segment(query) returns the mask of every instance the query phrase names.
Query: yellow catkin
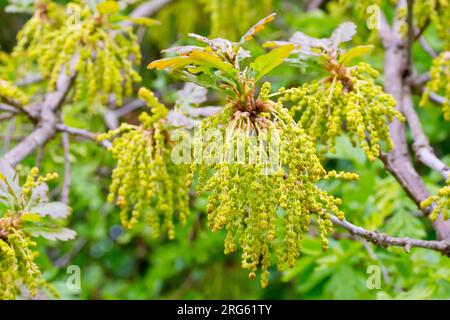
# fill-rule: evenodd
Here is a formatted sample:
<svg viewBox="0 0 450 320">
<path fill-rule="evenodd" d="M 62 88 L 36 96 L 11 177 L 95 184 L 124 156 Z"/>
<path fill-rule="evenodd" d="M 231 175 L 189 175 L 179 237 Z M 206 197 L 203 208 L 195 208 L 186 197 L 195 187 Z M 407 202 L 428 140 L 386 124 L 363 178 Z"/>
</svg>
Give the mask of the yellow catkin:
<svg viewBox="0 0 450 320">
<path fill-rule="evenodd" d="M 425 106 L 429 100 L 429 95 L 433 93 L 436 94 L 440 94 L 444 97 L 442 107 L 443 116 L 446 121 L 450 121 L 450 51 L 444 51 L 437 57 L 433 61 L 430 71 L 430 80 L 426 85 L 424 93 L 420 102 L 420 106 Z"/>
<path fill-rule="evenodd" d="M 3 192 L 8 192 L 14 199 L 14 205 L 6 210 L 6 212 L 0 216 L 0 299 L 15 299 L 21 292 L 21 287 L 26 288 L 29 294 L 33 297 L 37 294 L 38 289 L 42 288 L 46 288 L 50 285 L 42 278 L 40 270 L 35 261 L 38 252 L 34 249 L 36 244 L 28 233 L 23 229 L 24 223 L 22 216 L 30 209 L 26 207 L 39 202 L 38 192 L 34 190 L 45 182 L 57 178 L 57 174 L 48 174 L 40 177 L 38 168 L 32 168 L 26 178 L 21 190 L 12 177 L 4 174 L 0 172 L 0 187 Z M 20 190 L 20 195 L 18 195 L 18 190 Z"/>
<path fill-rule="evenodd" d="M 431 196 L 425 200 L 420 204 L 421 208 L 424 209 L 430 206 L 434 203 L 435 205 L 433 207 L 429 217 L 431 221 L 435 221 L 441 213 L 444 220 L 449 220 L 450 202 L 450 179 L 446 179 L 446 185 L 439 189 L 436 195 Z"/>
<path fill-rule="evenodd" d="M 143 112 L 139 118 L 141 124 L 137 126 L 124 124 L 118 129 L 101 136 L 100 139 L 113 139 L 110 150 L 113 156 L 117 161 L 117 167 L 113 170 L 108 201 L 116 203 L 120 210 L 120 218 L 123 225 L 129 229 L 133 228 L 143 216 L 151 227 L 153 236 L 158 237 L 161 229 L 166 231 L 169 238 L 174 239 L 174 216 L 177 216 L 181 224 L 184 224 L 189 213 L 189 199 L 186 181 L 189 167 L 184 164 L 176 164 L 172 162 L 171 157 L 173 142 L 167 129 L 168 123 L 166 119 L 168 109 L 156 99 L 151 91 L 141 87 L 139 97 L 146 102 L 151 109 L 151 114 Z"/>
</svg>

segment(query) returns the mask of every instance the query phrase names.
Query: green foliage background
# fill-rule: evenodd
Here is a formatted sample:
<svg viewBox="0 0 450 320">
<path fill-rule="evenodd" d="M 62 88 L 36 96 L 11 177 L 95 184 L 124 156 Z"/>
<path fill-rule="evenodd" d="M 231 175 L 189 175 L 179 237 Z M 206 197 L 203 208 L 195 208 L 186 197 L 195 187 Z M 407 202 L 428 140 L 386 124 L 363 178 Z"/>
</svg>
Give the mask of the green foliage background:
<svg viewBox="0 0 450 320">
<path fill-rule="evenodd" d="M 305 238 L 302 256 L 294 268 L 281 273 L 272 268 L 268 289 L 262 289 L 257 280 L 251 281 L 240 267 L 240 254 L 223 255 L 224 232 L 211 233 L 206 226 L 205 198 L 192 200 L 191 215 L 186 226 L 176 228 L 175 240 L 151 239 L 148 228 L 142 225 L 130 232 L 124 232 L 119 221 L 118 209 L 105 201 L 114 162 L 106 151 L 90 142 L 71 142 L 72 183 L 69 200 L 74 212 L 69 225 L 79 234 L 76 239 L 63 244 L 42 243 L 38 262 L 46 278 L 54 283 L 66 299 L 267 299 L 400 299 L 404 298 L 425 299 L 450 299 L 450 260 L 433 251 L 413 248 L 409 255 L 399 248 L 381 249 L 353 239 L 342 229 L 330 240 L 330 249 L 323 254 L 319 238 Z M 204 35 L 227 37 L 236 40 L 243 31 L 270 12 L 277 12 L 277 20 L 256 38 L 252 45 L 271 39 L 285 39 L 298 30 L 315 37 L 328 36 L 338 24 L 348 19 L 358 24 L 358 41 L 364 44 L 372 33 L 367 29 L 365 20 L 344 6 L 328 1 L 318 11 L 306 12 L 300 1 L 177 0 L 165 7 L 154 17 L 162 24 L 145 30 L 142 42 L 143 64 L 141 71 L 144 81 L 142 85 L 155 90 L 167 104 L 174 103 L 175 91 L 182 86 L 163 72 L 146 71 L 145 65 L 160 57 L 160 50 L 169 46 L 190 43 L 185 34 L 190 31 Z M 358 172 L 361 178 L 356 184 L 336 181 L 323 187 L 343 199 L 342 209 L 349 220 L 368 229 L 386 232 L 394 236 L 406 236 L 432 239 L 434 235 L 429 222 L 418 214 L 412 215 L 417 209 L 393 178 L 386 173 L 380 161 L 369 162 L 361 151 L 352 147 L 346 138 L 341 138 L 337 144 L 337 153 L 328 155 L 324 164 L 327 169 L 345 170 Z M 449 134 L 450 123 L 445 123 L 440 109 L 430 104 L 425 108 L 417 108 L 424 129 L 439 155 L 450 154 Z M 0 0 L 0 49 L 9 52 L 15 42 L 15 34 L 30 15 L 5 13 L 6 0 Z M 78 112 L 86 101 L 64 108 L 64 121 L 71 126 L 85 128 L 97 132 L 106 130 L 102 114 Z M 298 85 L 317 76 L 317 70 L 304 70 L 286 65 L 273 71 L 268 77 L 275 87 Z M 64 161 L 60 139 L 56 139 L 46 146 L 46 156 L 42 165 L 42 172 L 56 171 L 63 175 Z M 65 284 L 67 278 L 66 269 L 70 265 L 78 265 L 81 269 L 82 291 L 77 293 L 69 291 Z M 368 277 L 367 268 L 372 265 L 380 266 L 383 274 L 380 289 L 368 289 L 366 282 Z M 419 73 L 429 69 L 432 60 L 418 45 L 412 52 Z M 383 51 L 378 40 L 374 40 L 378 47 L 366 60 L 382 72 Z M 441 181 L 437 174 L 416 163 L 417 168 L 426 177 L 432 192 Z M 425 36 L 437 50 L 441 44 L 433 29 L 428 29 Z M 26 129 L 16 124 L 15 136 L 21 137 Z M 32 167 L 36 161 L 35 157 L 30 157 L 21 165 Z M 2 137 L 8 128 L 4 122 L 0 127 Z M 223 97 L 214 96 L 214 104 L 221 104 Z M 123 120 L 133 122 L 138 112 Z M 448 155 L 443 161 L 450 163 Z"/>
</svg>

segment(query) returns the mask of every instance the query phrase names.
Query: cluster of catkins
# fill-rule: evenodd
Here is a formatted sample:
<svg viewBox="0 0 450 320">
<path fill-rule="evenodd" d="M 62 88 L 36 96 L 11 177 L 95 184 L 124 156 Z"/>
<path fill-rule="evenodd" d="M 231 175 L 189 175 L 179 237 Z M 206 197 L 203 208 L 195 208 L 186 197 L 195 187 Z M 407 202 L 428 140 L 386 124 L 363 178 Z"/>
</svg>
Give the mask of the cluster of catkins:
<svg viewBox="0 0 450 320">
<path fill-rule="evenodd" d="M 421 106 L 425 106 L 428 102 L 430 93 L 438 93 L 442 92 L 444 99 L 442 107 L 443 114 L 445 121 L 450 121 L 450 51 L 444 51 L 434 60 L 432 65 L 430 69 L 430 81 L 426 85 L 426 87 L 420 103 Z"/>
<path fill-rule="evenodd" d="M 298 122 L 312 138 L 314 141 L 318 141 L 334 151 L 336 138 L 346 132 L 353 145 L 359 144 L 371 161 L 379 156 L 381 141 L 385 142 L 388 149 L 392 148 L 392 142 L 390 136 L 388 122 L 392 121 L 395 117 L 404 122 L 404 117 L 395 108 L 395 99 L 390 95 L 385 93 L 382 87 L 374 82 L 379 73 L 366 63 L 361 63 L 346 69 L 345 77 L 331 76 L 324 80 L 320 80 L 307 83 L 300 87 L 280 91 L 285 94 L 278 101 L 292 103 L 291 114 L 299 118 Z"/>
<path fill-rule="evenodd" d="M 357 175 L 350 173 L 326 172 L 318 159 L 313 142 L 300 126 L 295 123 L 287 110 L 280 104 L 269 100 L 270 85 L 265 83 L 256 104 L 256 109 L 250 113 L 239 109 L 232 103 L 227 104 L 222 112 L 202 121 L 201 130 L 196 133 L 194 151 L 203 161 L 196 160 L 191 167 L 199 174 L 197 193 L 208 192 L 208 223 L 211 230 L 226 229 L 225 253 L 235 252 L 239 244 L 242 249 L 242 267 L 250 272 L 249 277 L 254 278 L 259 267 L 261 268 L 261 284 L 264 288 L 267 284 L 272 251 L 276 252 L 278 269 L 294 266 L 300 254 L 302 237 L 309 228 L 313 216 L 318 227 L 324 250 L 328 248 L 327 235 L 333 227 L 329 214 L 334 214 L 342 220 L 343 214 L 339 209 L 340 199 L 335 198 L 316 186 L 318 181 L 332 177 L 356 179 Z M 211 130 L 220 130 L 223 143 L 218 143 L 217 138 L 207 142 L 201 135 Z M 211 148 L 210 143 L 216 143 L 216 148 Z M 251 149 L 255 146 L 265 146 Z M 222 157 L 216 157 L 220 153 Z"/>
<path fill-rule="evenodd" d="M 0 299 L 13 299 L 19 294 L 21 294 L 21 289 L 25 287 L 31 296 L 35 296 L 39 287 L 44 287 L 50 291 L 52 295 L 58 296 L 58 293 L 42 278 L 40 270 L 34 261 L 38 253 L 33 249 L 36 245 L 28 233 L 24 231 L 22 217 L 27 211 L 19 204 L 29 203 L 30 199 L 37 196 L 32 190 L 46 181 L 57 178 L 57 174 L 49 174 L 44 177 L 39 177 L 39 172 L 37 168 L 33 168 L 28 175 L 26 181 L 22 187 L 20 194 L 20 199 L 16 199 L 16 205 L 8 209 L 0 218 Z M 0 173 L 0 184 L 10 189 L 14 188 L 3 174 Z"/>
<path fill-rule="evenodd" d="M 160 234 L 161 229 L 166 230 L 170 239 L 174 239 L 174 228 L 173 217 L 176 213 L 181 224 L 185 224 L 189 209 L 189 197 L 186 187 L 186 181 L 189 169 L 188 165 L 176 164 L 171 160 L 172 147 L 174 143 L 171 139 L 167 119 L 168 109 L 158 101 L 151 91 L 141 87 L 139 97 L 146 102 L 152 111 L 151 115 L 145 112 L 141 114 L 139 118 L 141 125 L 137 126 L 124 123 L 118 128 L 100 136 L 99 139 L 113 139 L 110 149 L 114 158 L 117 159 L 117 165 L 112 174 L 112 181 L 108 198 L 111 203 L 115 202 L 120 209 L 121 223 L 130 230 L 144 215 L 152 230 L 152 235 L 156 237 Z"/>
<path fill-rule="evenodd" d="M 429 218 L 433 221 L 442 213 L 444 221 L 449 219 L 450 203 L 450 178 L 446 180 L 446 185 L 438 190 L 437 194 L 431 196 L 420 204 L 421 208 L 424 209 L 431 206 L 435 204 L 432 208 Z"/>
<path fill-rule="evenodd" d="M 109 95 L 113 93 L 117 105 L 122 105 L 123 96 L 128 96 L 132 94 L 132 83 L 141 81 L 140 75 L 133 68 L 133 60 L 136 65 L 140 64 L 141 53 L 134 34 L 131 27 L 122 28 L 118 29 L 117 24 L 109 20 L 109 15 L 93 11 L 87 4 L 69 3 L 65 12 L 50 1 L 38 1 L 36 13 L 24 26 L 18 35 L 18 43 L 13 52 L 13 56 L 30 61 L 36 61 L 44 78 L 48 80 L 49 90 L 55 87 L 60 72 L 65 70 L 69 75 L 72 66 L 77 74 L 75 89 L 74 100 L 78 102 L 84 95 L 91 106 L 96 97 L 100 97 L 102 104 L 106 103 Z M 62 21 L 52 19 L 52 10 L 62 10 L 66 20 Z"/>
</svg>

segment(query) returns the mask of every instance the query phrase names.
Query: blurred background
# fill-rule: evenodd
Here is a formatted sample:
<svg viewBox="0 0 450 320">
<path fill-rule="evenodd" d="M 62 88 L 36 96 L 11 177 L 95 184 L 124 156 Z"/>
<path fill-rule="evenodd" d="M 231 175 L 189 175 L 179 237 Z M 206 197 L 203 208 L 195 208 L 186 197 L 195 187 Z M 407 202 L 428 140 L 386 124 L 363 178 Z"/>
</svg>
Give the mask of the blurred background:
<svg viewBox="0 0 450 320">
<path fill-rule="evenodd" d="M 72 171 L 70 201 L 73 211 L 69 225 L 79 233 L 76 239 L 67 243 L 42 242 L 38 262 L 46 278 L 55 284 L 64 299 L 400 299 L 404 298 L 427 299 L 450 299 L 450 260 L 433 251 L 413 248 L 408 255 L 400 248 L 380 249 L 339 229 L 331 236 L 329 252 L 322 253 L 320 241 L 311 235 L 305 238 L 302 255 L 294 269 L 279 272 L 272 267 L 268 288 L 262 290 L 258 280 L 249 280 L 246 272 L 240 268 L 240 252 L 227 256 L 223 252 L 224 232 L 211 233 L 206 226 L 205 198 L 192 198 L 191 213 L 186 227 L 177 227 L 175 240 L 150 238 L 149 229 L 143 223 L 129 233 L 120 227 L 118 209 L 105 201 L 114 162 L 107 151 L 90 142 L 81 140 L 70 144 Z M 163 72 L 145 70 L 145 65 L 161 57 L 160 51 L 167 47 L 192 43 L 186 36 L 189 31 L 212 37 L 224 37 L 235 41 L 252 25 L 271 12 L 277 12 L 276 20 L 249 44 L 256 52 L 264 52 L 261 44 L 268 40 L 284 40 L 297 30 L 316 37 L 326 37 L 343 21 L 350 20 L 358 25 L 358 34 L 353 43 L 374 43 L 378 48 L 365 61 L 382 71 L 383 52 L 376 32 L 367 28 L 365 9 L 371 1 L 210 0 L 172 0 L 152 17 L 160 21 L 160 26 L 137 29 L 143 54 L 142 85 L 154 90 L 165 104 L 172 105 L 182 84 Z M 361 151 L 352 147 L 348 140 L 344 137 L 338 141 L 336 154 L 326 154 L 322 162 L 327 169 L 355 171 L 360 174 L 360 181 L 353 183 L 334 181 L 322 186 L 343 200 L 342 208 L 348 220 L 371 230 L 377 230 L 396 236 L 435 239 L 429 221 L 422 217 L 394 179 L 386 173 L 380 161 L 369 162 Z M 0 50 L 9 53 L 15 44 L 16 33 L 30 16 L 33 5 L 32 0 L 12 1 L 0 0 Z M 450 163 L 449 123 L 444 122 L 440 108 L 431 105 L 417 109 L 424 128 L 433 146 L 446 163 Z M 64 120 L 68 125 L 98 132 L 107 130 L 102 105 L 87 114 L 82 101 L 64 108 Z M 275 69 L 267 79 L 273 83 L 273 88 L 295 86 L 319 77 L 319 71 L 286 65 Z M 57 171 L 62 175 L 65 166 L 60 138 L 46 145 L 41 167 L 43 172 Z M 0 138 L 12 133 L 12 144 L 27 132 L 26 124 L 1 122 Z M 78 293 L 66 287 L 67 267 L 77 265 L 81 272 L 81 289 Z M 419 72 L 428 71 L 432 60 L 418 45 L 413 51 L 414 65 Z M 371 289 L 367 287 L 368 269 L 371 265 L 380 268 L 382 275 L 380 289 Z M 433 193 L 441 181 L 438 175 L 415 163 Z M 424 35 L 434 49 L 439 50 L 442 45 L 431 26 Z M 121 1 L 126 13 L 143 1 Z M 224 104 L 224 97 L 210 94 L 210 105 Z M 34 166 L 37 155 L 22 162 L 18 169 Z M 381 5 L 389 18 L 394 14 L 389 0 Z M 136 120 L 139 109 L 119 120 L 131 122 Z M 55 195 L 61 190 L 60 184 L 54 184 Z M 3 141 L 0 153 L 7 149 Z M 321 4 L 314 9 L 316 2 Z"/>
</svg>

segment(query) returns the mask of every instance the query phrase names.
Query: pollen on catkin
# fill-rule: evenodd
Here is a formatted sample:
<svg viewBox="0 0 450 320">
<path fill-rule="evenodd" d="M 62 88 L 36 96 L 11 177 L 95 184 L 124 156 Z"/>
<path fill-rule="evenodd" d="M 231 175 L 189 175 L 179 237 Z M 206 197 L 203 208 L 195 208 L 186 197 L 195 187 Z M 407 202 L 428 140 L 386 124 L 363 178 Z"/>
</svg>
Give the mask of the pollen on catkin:
<svg viewBox="0 0 450 320">
<path fill-rule="evenodd" d="M 430 206 L 434 203 L 436 205 L 432 209 L 431 213 L 429 215 L 430 221 L 435 221 L 441 213 L 444 220 L 449 220 L 450 202 L 450 178 L 446 180 L 446 185 L 439 189 L 436 195 L 433 195 L 426 199 L 427 200 L 422 201 L 420 205 L 422 209 L 424 209 Z"/>
<path fill-rule="evenodd" d="M 366 63 L 359 63 L 358 65 L 347 68 L 344 79 L 339 76 L 331 76 L 327 79 L 305 84 L 298 88 L 287 89 L 279 100 L 281 103 L 288 102 L 292 104 L 290 111 L 292 116 L 299 118 L 298 122 L 313 139 L 321 143 L 334 152 L 336 138 L 346 132 L 353 145 L 359 144 L 370 160 L 376 159 L 381 149 L 381 142 L 385 143 L 388 150 L 392 148 L 392 141 L 390 136 L 388 123 L 395 118 L 404 121 L 403 115 L 395 109 L 395 99 L 390 95 L 384 92 L 382 87 L 374 82 L 379 73 Z"/>
<path fill-rule="evenodd" d="M 120 215 L 121 223 L 128 229 L 132 229 L 141 218 L 145 218 L 152 230 L 152 236 L 157 237 L 163 229 L 170 239 L 174 239 L 174 215 L 176 214 L 180 223 L 184 224 L 189 213 L 189 196 L 186 187 L 186 179 L 190 168 L 184 164 L 175 164 L 171 159 L 172 147 L 174 143 L 171 139 L 167 117 L 168 109 L 158 101 L 151 91 L 141 87 L 139 97 L 146 102 L 151 109 L 151 114 L 144 112 L 139 116 L 140 125 L 136 126 L 124 123 L 117 129 L 100 136 L 99 139 L 112 139 L 112 145 L 110 149 L 112 155 L 117 161 L 117 165 L 113 172 L 108 201 L 117 205 L 120 209 Z"/>
</svg>

